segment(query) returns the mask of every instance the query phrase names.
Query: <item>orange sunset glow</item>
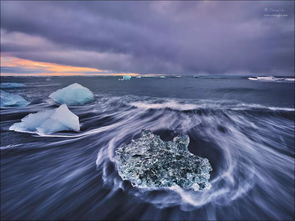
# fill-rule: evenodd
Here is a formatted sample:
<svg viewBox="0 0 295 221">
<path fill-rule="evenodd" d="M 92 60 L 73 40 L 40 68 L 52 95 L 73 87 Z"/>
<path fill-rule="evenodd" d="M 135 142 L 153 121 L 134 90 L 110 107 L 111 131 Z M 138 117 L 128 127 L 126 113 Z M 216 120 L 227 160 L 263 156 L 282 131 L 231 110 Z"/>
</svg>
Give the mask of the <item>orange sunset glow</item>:
<svg viewBox="0 0 295 221">
<path fill-rule="evenodd" d="M 92 75 L 96 75 L 100 76 L 105 75 L 120 76 L 125 75 L 136 76 L 140 74 L 136 73 L 113 73 L 108 70 L 97 69 L 95 68 L 83 67 L 64 65 L 46 62 L 42 62 L 25 59 L 17 58 L 18 57 L 1 56 L 1 68 L 5 67 L 6 68 L 19 68 L 24 70 L 28 70 L 41 71 L 38 73 L 27 73 L 27 71 L 23 73 L 20 72 L 16 73 L 6 73 L 1 71 L 1 76 L 36 76 L 71 76 Z"/>
</svg>

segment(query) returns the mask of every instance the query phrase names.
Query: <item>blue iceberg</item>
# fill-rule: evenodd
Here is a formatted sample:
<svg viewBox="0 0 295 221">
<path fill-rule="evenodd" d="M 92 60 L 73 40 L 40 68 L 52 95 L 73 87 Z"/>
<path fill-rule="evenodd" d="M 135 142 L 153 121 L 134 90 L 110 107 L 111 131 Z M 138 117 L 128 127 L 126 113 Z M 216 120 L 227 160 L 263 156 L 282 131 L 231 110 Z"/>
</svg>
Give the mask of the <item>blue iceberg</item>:
<svg viewBox="0 0 295 221">
<path fill-rule="evenodd" d="M 6 92 L 2 90 L 0 90 L 0 107 L 24 107 L 28 105 L 29 103 L 28 101 L 21 96 L 16 94 Z"/>
<path fill-rule="evenodd" d="M 4 89 L 7 88 L 18 88 L 25 87 L 25 84 L 19 83 L 3 82 L 5 83 L 0 83 L 0 88 Z"/>
<path fill-rule="evenodd" d="M 94 100 L 94 94 L 87 88 L 77 83 L 75 83 L 63 88 L 58 90 L 52 93 L 51 93 L 49 97 L 59 104 L 76 105 L 82 105 L 90 102 Z"/>
<path fill-rule="evenodd" d="M 51 110 L 40 111 L 40 112 L 30 114 L 25 117 L 18 123 L 13 124 L 9 129 L 14 131 L 23 132 L 35 132 L 43 134 L 49 134 L 60 131 L 73 131 L 80 132 L 79 117 L 77 116 L 68 109 L 67 105 L 63 104 L 58 108 Z"/>
<path fill-rule="evenodd" d="M 118 80 L 130 80 L 131 78 L 132 77 L 128 75 L 124 75 L 121 79 Z"/>
</svg>

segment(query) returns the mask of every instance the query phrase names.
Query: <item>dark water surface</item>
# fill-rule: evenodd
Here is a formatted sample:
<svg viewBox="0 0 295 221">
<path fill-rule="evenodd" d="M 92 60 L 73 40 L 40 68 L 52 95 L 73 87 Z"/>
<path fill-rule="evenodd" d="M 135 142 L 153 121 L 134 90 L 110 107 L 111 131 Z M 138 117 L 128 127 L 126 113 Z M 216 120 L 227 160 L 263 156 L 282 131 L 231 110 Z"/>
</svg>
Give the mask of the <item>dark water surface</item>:
<svg viewBox="0 0 295 221">
<path fill-rule="evenodd" d="M 100 220 L 104 219 L 113 220 L 202 220 L 206 219 L 231 220 L 294 220 L 294 129 L 295 112 L 294 105 L 294 82 L 277 82 L 251 81 L 245 78 L 204 79 L 188 77 L 176 78 L 133 78 L 129 81 L 119 81 L 117 77 L 2 77 L 0 82 L 11 82 L 24 83 L 26 87 L 3 90 L 23 96 L 32 103 L 24 108 L 9 108 L 1 109 L 1 219 L 6 220 L 24 219 L 29 220 Z M 213 168 L 210 181 L 212 186 L 210 190 L 202 192 L 187 191 L 177 188 L 155 190 L 139 189 L 131 186 L 128 181 L 122 181 L 118 175 L 114 161 L 114 149 L 138 137 L 142 129 L 149 129 L 161 136 L 163 140 L 168 140 L 179 134 L 188 134 L 191 141 L 188 150 L 197 155 L 208 158 Z M 70 110 L 80 117 L 81 133 L 67 132 L 48 135 L 42 135 L 9 131 L 9 127 L 30 113 L 57 107 L 47 96 L 54 91 L 75 82 L 87 87 L 95 93 L 95 102 L 81 106 L 69 106 Z"/>
</svg>

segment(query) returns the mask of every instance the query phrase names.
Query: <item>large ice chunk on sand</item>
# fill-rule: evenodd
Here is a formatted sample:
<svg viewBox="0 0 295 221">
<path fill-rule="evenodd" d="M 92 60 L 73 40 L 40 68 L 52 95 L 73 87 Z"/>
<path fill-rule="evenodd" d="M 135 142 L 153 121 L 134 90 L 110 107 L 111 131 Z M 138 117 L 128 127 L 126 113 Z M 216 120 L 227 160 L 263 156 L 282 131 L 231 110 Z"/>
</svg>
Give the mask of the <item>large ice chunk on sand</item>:
<svg viewBox="0 0 295 221">
<path fill-rule="evenodd" d="M 159 136 L 155 135 L 150 131 L 144 130 L 139 138 L 126 145 L 121 146 L 116 150 L 115 157 L 118 170 L 120 177 L 124 180 L 129 180 L 133 186 L 145 188 L 154 188 L 179 186 L 185 189 L 201 190 L 211 187 L 208 181 L 210 177 L 210 172 L 212 169 L 208 159 L 197 156 L 188 151 L 189 140 L 189 136 L 177 136 L 171 141 L 166 142 L 161 140 Z"/>
<path fill-rule="evenodd" d="M 22 83 L 18 83 L 8 82 L 2 82 L 4 83 L 0 83 L 0 88 L 17 88 L 24 87 L 26 86 Z"/>
<path fill-rule="evenodd" d="M 63 88 L 58 90 L 52 93 L 48 96 L 56 102 L 61 104 L 74 105 L 82 105 L 90 102 L 94 100 L 94 94 L 87 88 L 77 83 L 75 83 Z"/>
<path fill-rule="evenodd" d="M 63 104 L 58 108 L 52 110 L 48 110 L 42 111 L 36 113 L 30 114 L 23 118 L 20 123 L 15 123 L 8 129 L 21 132 L 26 131 L 41 133 L 45 134 L 49 134 L 60 131 L 76 131 L 76 132 L 80 131 L 79 117 L 77 116 L 68 109 L 67 105 Z"/>
<path fill-rule="evenodd" d="M 2 90 L 0 90 L 0 107 L 23 107 L 28 105 L 29 103 L 28 101 L 21 96 L 16 94 L 6 92 Z"/>
</svg>

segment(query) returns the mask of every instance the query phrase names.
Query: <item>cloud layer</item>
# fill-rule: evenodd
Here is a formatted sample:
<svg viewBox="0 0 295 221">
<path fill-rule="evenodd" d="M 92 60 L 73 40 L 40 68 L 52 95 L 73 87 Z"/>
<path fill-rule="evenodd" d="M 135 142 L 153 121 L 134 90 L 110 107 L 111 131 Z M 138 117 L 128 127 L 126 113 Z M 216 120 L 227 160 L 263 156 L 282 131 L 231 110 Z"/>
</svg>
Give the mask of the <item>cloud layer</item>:
<svg viewBox="0 0 295 221">
<path fill-rule="evenodd" d="M 1 48 L 2 54 L 36 61 L 51 62 L 64 65 L 79 66 L 123 72 L 187 74 L 208 73 L 212 74 L 235 73 L 268 73 L 278 75 L 294 75 L 294 2 L 236 1 L 228 1 L 224 2 L 210 1 L 183 2 L 169 1 L 159 2 L 155 1 L 145 2 L 107 2 L 91 1 L 87 2 L 53 1 L 29 2 L 1 1 Z"/>
</svg>

